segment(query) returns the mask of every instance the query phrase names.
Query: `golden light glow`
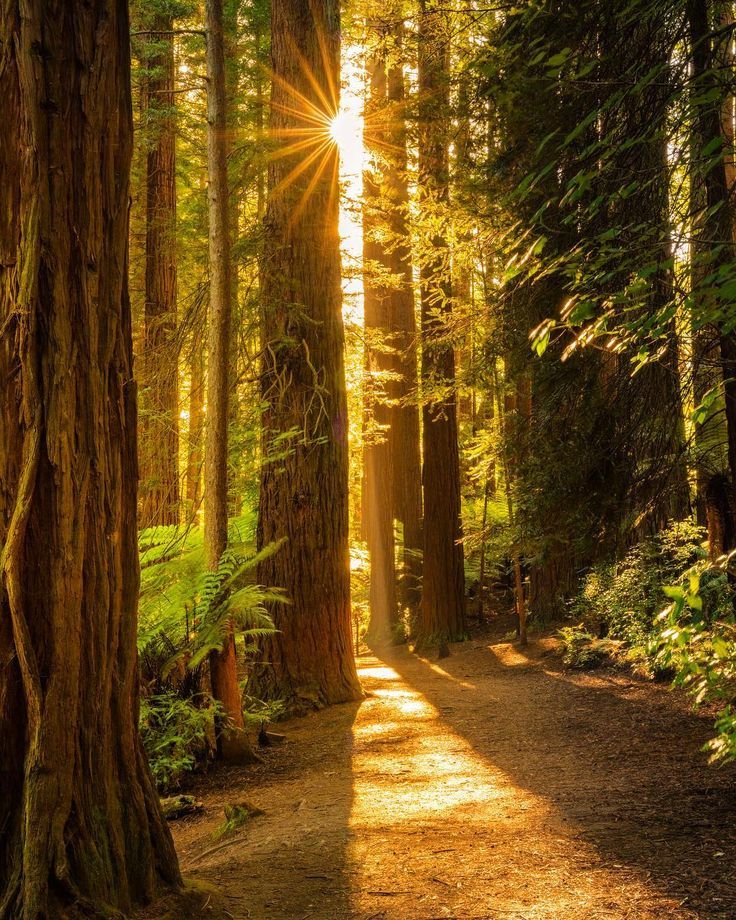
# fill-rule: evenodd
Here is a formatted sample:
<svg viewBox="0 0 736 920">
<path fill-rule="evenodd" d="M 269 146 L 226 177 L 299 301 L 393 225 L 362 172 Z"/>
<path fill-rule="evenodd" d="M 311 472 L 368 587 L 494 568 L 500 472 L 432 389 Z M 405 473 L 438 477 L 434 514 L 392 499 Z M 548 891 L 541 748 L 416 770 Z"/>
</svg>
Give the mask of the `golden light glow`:
<svg viewBox="0 0 736 920">
<path fill-rule="evenodd" d="M 342 108 L 331 120 L 329 129 L 331 138 L 337 145 L 342 156 L 349 155 L 362 144 L 362 124 L 357 114 Z"/>
<path fill-rule="evenodd" d="M 291 206 L 291 220 L 298 220 L 305 205 L 323 177 L 332 179 L 330 193 L 340 194 L 340 212 L 339 225 L 342 255 L 343 311 L 345 318 L 362 323 L 362 218 L 360 204 L 363 191 L 364 149 L 363 128 L 364 64 L 359 46 L 345 43 L 342 48 L 341 87 L 333 86 L 330 80 L 324 85 L 302 60 L 302 70 L 309 88 L 308 95 L 272 73 L 272 78 L 278 89 L 278 99 L 272 101 L 273 112 L 277 115 L 277 125 L 272 128 L 272 138 L 278 143 L 271 155 L 274 159 L 286 159 L 288 164 L 272 194 L 280 194 L 298 181 L 301 187 L 300 199 Z"/>
<path fill-rule="evenodd" d="M 475 892 L 479 884 L 488 892 L 487 879 L 508 879 L 493 888 L 492 914 L 531 918 L 594 915 L 585 912 L 587 891 L 568 884 L 582 858 L 595 865 L 595 849 L 576 838 L 574 853 L 565 844 L 572 823 L 563 822 L 549 800 L 525 786 L 523 767 L 514 775 L 501 768 L 490 749 L 484 757 L 470 739 L 478 732 L 474 707 L 460 705 L 456 697 L 446 695 L 448 685 L 457 693 L 457 684 L 445 670 L 422 661 L 422 684 L 429 697 L 396 668 L 376 659 L 362 658 L 359 676 L 371 693 L 361 706 L 353 727 L 352 769 L 353 783 L 349 827 L 350 917 L 464 917 L 486 915 L 485 904 Z M 544 875 L 544 896 L 532 902 L 525 894 L 524 874 L 531 863 Z M 517 852 L 519 869 L 510 869 L 501 840 Z M 529 751 L 514 753 L 519 765 L 535 754 L 530 734 Z M 384 863 L 387 858 L 393 859 L 389 886 Z M 540 859 L 539 834 L 545 834 L 544 859 Z M 515 883 L 508 883 L 510 873 L 517 874 Z M 415 664 L 407 668 L 419 677 Z M 472 852 L 468 849 L 468 839 L 474 840 Z"/>
</svg>

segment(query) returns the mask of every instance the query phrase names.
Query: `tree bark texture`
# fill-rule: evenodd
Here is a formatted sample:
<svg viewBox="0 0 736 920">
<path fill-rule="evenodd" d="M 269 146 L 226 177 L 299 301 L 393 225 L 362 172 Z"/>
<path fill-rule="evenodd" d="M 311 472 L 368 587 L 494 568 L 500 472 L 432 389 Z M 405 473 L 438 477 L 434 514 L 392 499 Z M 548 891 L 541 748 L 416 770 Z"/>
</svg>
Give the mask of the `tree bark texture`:
<svg viewBox="0 0 736 920">
<path fill-rule="evenodd" d="M 386 279 L 389 266 L 382 215 L 382 161 L 385 131 L 382 122 L 386 117 L 387 90 L 385 52 L 380 47 L 371 51 L 366 66 L 367 75 L 364 142 L 369 158 L 369 165 L 364 171 L 363 214 L 363 265 L 364 321 L 366 345 L 364 392 L 363 498 L 362 503 L 363 524 L 370 556 L 370 618 L 366 637 L 370 644 L 385 644 L 395 636 L 398 626 L 398 610 L 396 588 L 391 441 L 392 409 L 389 400 L 389 375 L 392 371 L 390 298 L 392 285 Z"/>
<path fill-rule="evenodd" d="M 199 510 L 202 497 L 202 489 L 204 420 L 205 358 L 203 343 L 203 336 L 199 331 L 195 331 L 192 343 L 190 362 L 189 416 L 187 442 L 186 503 L 186 522 L 193 522 Z"/>
<path fill-rule="evenodd" d="M 141 526 L 178 524 L 179 520 L 179 455 L 178 354 L 176 343 L 177 297 L 176 237 L 176 130 L 174 110 L 175 77 L 173 23 L 171 16 L 157 15 L 154 20 L 144 63 L 148 73 L 144 81 L 144 106 L 149 136 L 146 171 L 146 230 L 144 326 L 141 381 L 144 412 L 141 417 Z"/>
<path fill-rule="evenodd" d="M 697 89 L 701 95 L 713 91 L 713 105 L 699 104 L 693 115 L 693 142 L 695 166 L 702 178 L 704 210 L 695 214 L 695 242 L 694 253 L 698 252 L 698 239 L 703 238 L 703 246 L 719 244 L 718 264 L 734 259 L 734 212 L 727 179 L 725 139 L 723 132 L 723 107 L 716 74 L 717 68 L 710 32 L 712 7 L 707 0 L 690 0 L 688 6 L 693 74 Z M 736 533 L 734 498 L 736 494 L 736 332 L 724 330 L 722 322 L 717 324 L 722 375 L 724 383 L 727 450 L 730 479 L 731 526 L 723 530 L 729 534 Z M 724 156 L 713 159 L 712 154 L 705 155 L 700 152 L 719 139 L 724 148 Z M 711 271 L 719 266 L 707 263 L 702 270 Z M 717 543 L 720 538 L 711 533 L 711 543 Z"/>
<path fill-rule="evenodd" d="M 138 587 L 136 413 L 127 276 L 127 237 L 132 131 L 128 7 L 124 0 L 68 0 L 63 4 L 5 2 L 0 13 L 0 111 L 5 133 L 0 151 L 0 576 L 0 917 L 34 920 L 130 908 L 153 897 L 161 885 L 180 885 L 177 860 L 137 732 L 138 700 L 136 617 Z"/>
<path fill-rule="evenodd" d="M 228 540 L 228 443 L 229 367 L 231 323 L 231 298 L 229 212 L 226 146 L 227 136 L 225 64 L 223 23 L 223 0 L 207 0 L 205 9 L 207 40 L 207 120 L 210 299 L 208 321 L 207 417 L 206 427 L 204 487 L 206 564 L 211 571 L 217 569 Z M 218 754 L 228 762 L 251 762 L 256 759 L 245 734 L 241 699 L 238 685 L 234 637 L 231 630 L 222 651 L 213 651 L 209 657 L 212 695 L 222 704 L 228 721 L 218 726 Z"/>
<path fill-rule="evenodd" d="M 454 348 L 448 339 L 452 308 L 451 255 L 448 243 L 441 229 L 441 215 L 447 208 L 449 197 L 449 169 L 448 152 L 450 121 L 449 88 L 450 24 L 446 14 L 431 0 L 421 0 L 419 12 L 419 186 L 422 190 L 422 207 L 429 216 L 425 221 L 429 228 L 423 241 L 420 274 L 422 331 L 424 540 L 422 608 L 419 630 L 423 639 L 459 640 L 466 636 L 463 553 L 461 524 L 460 485 Z"/>
<path fill-rule="evenodd" d="M 360 692 L 351 645 L 351 627 L 348 532 L 348 433 L 338 227 L 338 152 L 329 139 L 329 119 L 337 112 L 339 100 L 339 5 L 336 0 L 275 0 L 272 6 L 272 62 L 271 131 L 285 143 L 314 140 L 307 148 L 271 159 L 262 280 L 263 324 L 261 384 L 265 407 L 258 535 L 260 548 L 285 539 L 282 548 L 259 566 L 258 579 L 261 584 L 284 587 L 292 603 L 277 606 L 272 612 L 279 632 L 265 641 L 250 683 L 263 698 L 283 698 L 296 710 L 358 698 Z"/>
<path fill-rule="evenodd" d="M 397 31 L 395 50 L 387 73 L 388 117 L 388 142 L 385 153 L 386 165 L 386 193 L 391 246 L 389 253 L 389 269 L 393 278 L 390 300 L 390 311 L 393 351 L 392 362 L 393 379 L 388 386 L 392 399 L 392 416 L 390 436 L 394 517 L 403 523 L 404 569 L 401 594 L 402 602 L 412 609 L 418 609 L 421 600 L 422 554 L 423 541 L 420 425 L 418 395 L 418 336 L 415 312 L 413 267 L 408 213 L 407 148 L 403 57 L 403 22 Z"/>
</svg>

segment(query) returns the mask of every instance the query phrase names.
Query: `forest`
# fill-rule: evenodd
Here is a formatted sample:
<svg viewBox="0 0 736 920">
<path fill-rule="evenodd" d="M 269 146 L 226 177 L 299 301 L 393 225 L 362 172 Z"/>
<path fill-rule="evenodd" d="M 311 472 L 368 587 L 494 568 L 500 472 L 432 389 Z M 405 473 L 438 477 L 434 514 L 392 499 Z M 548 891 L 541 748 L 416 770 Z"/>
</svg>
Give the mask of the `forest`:
<svg viewBox="0 0 736 920">
<path fill-rule="evenodd" d="M 246 918 L 300 920 L 656 920 L 736 917 L 736 5 L 727 0 L 6 0 L 0 4 L 0 650 L 0 920 Z"/>
</svg>

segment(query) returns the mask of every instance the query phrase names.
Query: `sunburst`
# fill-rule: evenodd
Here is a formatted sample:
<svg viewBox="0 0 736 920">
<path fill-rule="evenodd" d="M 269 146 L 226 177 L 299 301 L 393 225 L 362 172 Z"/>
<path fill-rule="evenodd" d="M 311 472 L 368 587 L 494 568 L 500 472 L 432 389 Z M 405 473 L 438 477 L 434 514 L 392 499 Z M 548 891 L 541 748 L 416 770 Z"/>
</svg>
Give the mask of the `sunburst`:
<svg viewBox="0 0 736 920">
<path fill-rule="evenodd" d="M 340 105 L 339 87 L 334 84 L 325 44 L 320 42 L 323 71 L 318 74 L 295 48 L 294 53 L 303 77 L 300 90 L 276 73 L 270 75 L 278 90 L 272 101 L 272 123 L 271 134 L 277 144 L 271 155 L 273 159 L 291 159 L 288 171 L 282 173 L 272 193 L 279 194 L 299 181 L 301 188 L 301 197 L 294 205 L 292 220 L 299 216 L 309 198 L 322 180 L 330 178 L 330 195 L 337 194 L 339 167 L 340 160 L 347 175 L 361 173 L 367 163 L 364 137 L 374 156 L 380 147 L 386 151 L 394 146 L 387 140 L 391 135 L 388 109 L 366 115 L 355 106 L 355 99 L 363 95 L 363 70 L 353 72 L 352 80 L 359 84 L 348 93 L 349 105 Z"/>
</svg>

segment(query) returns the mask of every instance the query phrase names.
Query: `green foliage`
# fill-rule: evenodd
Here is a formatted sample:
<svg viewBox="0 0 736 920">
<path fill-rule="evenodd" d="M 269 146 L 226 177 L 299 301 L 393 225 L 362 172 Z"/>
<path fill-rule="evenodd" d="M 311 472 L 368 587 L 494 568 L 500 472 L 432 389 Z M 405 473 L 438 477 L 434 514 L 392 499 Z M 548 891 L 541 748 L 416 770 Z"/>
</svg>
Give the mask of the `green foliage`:
<svg viewBox="0 0 736 920">
<path fill-rule="evenodd" d="M 465 563 L 466 583 L 471 584 L 479 579 L 481 546 L 484 545 L 484 579 L 486 584 L 490 584 L 502 577 L 507 565 L 513 534 L 508 519 L 508 506 L 505 498 L 498 492 L 489 498 L 486 507 L 485 526 L 483 526 L 483 513 L 484 499 L 483 495 L 465 496 L 463 503 L 463 522 L 465 533 Z"/>
<path fill-rule="evenodd" d="M 253 640 L 272 633 L 274 628 L 265 604 L 286 601 L 282 592 L 257 585 L 254 580 L 255 568 L 262 559 L 278 550 L 278 545 L 271 545 L 259 553 L 252 551 L 252 520 L 240 517 L 230 523 L 229 544 L 216 571 L 206 570 L 202 531 L 198 528 L 156 528 L 142 532 L 140 537 L 142 565 L 138 644 L 145 679 L 157 689 L 174 686 L 185 679 L 185 672 L 196 670 L 210 652 L 221 647 L 230 628 L 244 641 L 246 652 L 254 650 Z"/>
<path fill-rule="evenodd" d="M 141 699 L 140 732 L 157 789 L 163 794 L 181 787 L 189 774 L 199 766 L 206 764 L 212 753 L 211 740 L 214 736 L 213 730 L 214 718 L 217 708 L 215 703 L 206 700 L 206 705 L 199 705 L 203 700 L 182 699 L 174 692 L 170 691 Z"/>
<path fill-rule="evenodd" d="M 229 545 L 216 571 L 206 571 L 202 529 L 162 526 L 140 532 L 141 583 L 138 642 L 142 680 L 149 694 L 142 700 L 140 728 L 157 786 L 162 792 L 179 787 L 191 771 L 207 764 L 215 734 L 214 725 L 223 718 L 216 705 L 202 690 L 202 668 L 210 651 L 219 649 L 231 628 L 247 653 L 254 649 L 254 640 L 275 631 L 265 605 L 285 601 L 283 593 L 256 585 L 253 574 L 259 561 L 279 548 L 276 544 L 257 554 L 253 549 L 253 517 L 233 518 L 229 526 Z"/>
<path fill-rule="evenodd" d="M 616 650 L 616 644 L 608 640 L 597 639 L 581 624 L 560 629 L 558 633 L 563 645 L 563 662 L 566 667 L 581 670 L 593 669 L 608 661 L 612 660 Z"/>
<path fill-rule="evenodd" d="M 606 627 L 614 642 L 596 640 L 583 624 L 560 630 L 566 666 L 582 668 L 595 667 L 604 660 L 633 662 L 648 672 L 674 675 L 674 685 L 685 688 L 694 698 L 695 705 L 715 704 L 719 709 L 715 724 L 717 734 L 706 746 L 712 761 L 736 759 L 736 712 L 732 704 L 736 698 L 736 634 L 735 595 L 728 576 L 729 557 L 714 565 L 709 561 L 702 546 L 703 530 L 687 520 L 670 526 L 665 532 L 632 548 L 620 563 L 597 567 L 585 580 L 581 593 L 572 604 L 573 615 Z"/>
<path fill-rule="evenodd" d="M 630 647 L 645 655 L 656 628 L 656 617 L 665 599 L 662 586 L 674 581 L 704 553 L 701 544 L 704 537 L 703 529 L 688 521 L 673 523 L 667 530 L 632 547 L 621 561 L 597 565 L 585 579 L 580 593 L 571 604 L 571 614 L 574 618 L 602 625 L 611 637 L 621 640 Z"/>
<path fill-rule="evenodd" d="M 705 747 L 710 751 L 712 761 L 734 759 L 736 755 L 736 712 L 732 706 L 736 695 L 736 617 L 734 613 L 734 592 L 727 575 L 730 558 L 725 558 L 714 566 L 704 559 L 691 567 L 677 583 L 667 588 L 667 594 L 672 601 L 660 615 L 658 636 L 654 650 L 658 664 L 675 672 L 675 684 L 686 688 L 694 698 L 695 704 L 714 703 L 721 707 L 715 723 L 717 734 Z"/>
</svg>

